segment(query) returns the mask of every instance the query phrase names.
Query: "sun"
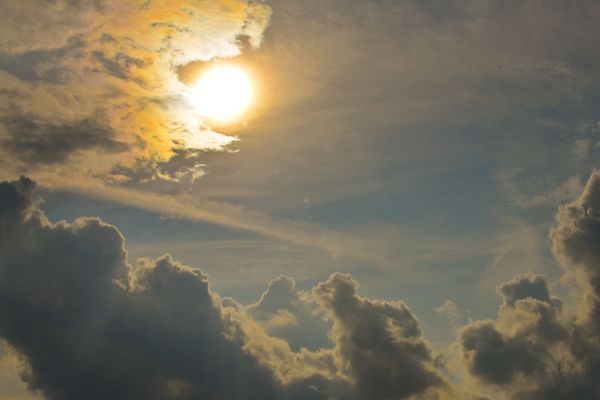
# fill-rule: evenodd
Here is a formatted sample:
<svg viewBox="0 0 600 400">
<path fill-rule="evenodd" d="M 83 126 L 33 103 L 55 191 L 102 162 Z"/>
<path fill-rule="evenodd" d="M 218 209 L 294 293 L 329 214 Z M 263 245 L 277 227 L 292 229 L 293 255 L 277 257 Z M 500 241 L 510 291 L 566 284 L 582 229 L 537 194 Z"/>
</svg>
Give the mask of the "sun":
<svg viewBox="0 0 600 400">
<path fill-rule="evenodd" d="M 237 66 L 228 64 L 224 65 L 215 65 L 202 74 L 193 86 L 193 101 L 197 109 L 202 116 L 218 123 L 226 123 L 231 122 L 242 115 L 251 103 L 253 95 L 253 89 L 251 80 L 249 74 L 243 69 Z"/>
</svg>

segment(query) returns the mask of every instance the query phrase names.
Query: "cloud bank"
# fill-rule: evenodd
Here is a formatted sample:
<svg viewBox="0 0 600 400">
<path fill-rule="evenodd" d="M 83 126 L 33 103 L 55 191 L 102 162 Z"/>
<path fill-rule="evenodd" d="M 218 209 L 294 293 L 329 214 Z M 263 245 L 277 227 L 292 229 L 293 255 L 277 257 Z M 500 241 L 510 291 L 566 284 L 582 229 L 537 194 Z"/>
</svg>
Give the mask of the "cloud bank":
<svg viewBox="0 0 600 400">
<path fill-rule="evenodd" d="M 553 295 L 545 277 L 526 273 L 498 286 L 502 302 L 497 319 L 470 321 L 458 333 L 460 356 L 469 376 L 475 380 L 479 389 L 467 388 L 467 383 L 449 383 L 443 356 L 433 352 L 414 314 L 404 302 L 368 299 L 357 294 L 358 284 L 349 274 L 335 273 L 309 290 L 298 290 L 293 279 L 283 276 L 273 280 L 256 304 L 242 305 L 231 299 L 222 299 L 211 289 L 208 276 L 197 268 L 181 264 L 167 254 L 154 260 L 142 259 L 130 265 L 121 232 L 97 218 L 80 218 L 72 222 L 50 222 L 41 210 L 35 182 L 26 177 L 0 185 L 0 336 L 25 360 L 22 376 L 29 388 L 49 399 L 112 398 L 188 399 L 203 397 L 230 399 L 372 399 L 469 398 L 469 392 L 504 394 L 508 399 L 595 399 L 599 395 L 600 351 L 598 323 L 598 253 L 596 247 L 599 223 L 600 173 L 593 173 L 579 199 L 560 207 L 550 236 L 556 258 L 583 290 L 577 313 L 569 309 Z"/>
<path fill-rule="evenodd" d="M 594 399 L 600 397 L 600 337 L 598 312 L 600 259 L 598 250 L 600 227 L 600 173 L 594 171 L 581 195 L 574 201 L 560 207 L 556 217 L 557 224 L 550 232 L 553 253 L 567 274 L 575 277 L 583 294 L 578 300 L 576 311 L 564 309 L 561 302 L 550 294 L 546 280 L 542 277 L 529 274 L 520 276 L 499 286 L 498 291 L 503 300 L 497 320 L 476 321 L 463 328 L 460 337 L 463 359 L 470 373 L 484 384 L 490 385 L 504 393 L 510 399 Z"/>
<path fill-rule="evenodd" d="M 32 389 L 39 390 L 49 399 L 163 398 L 277 398 L 278 388 L 269 371 L 259 365 L 256 359 L 242 350 L 236 338 L 236 326 L 220 309 L 218 297 L 211 292 L 207 276 L 200 271 L 176 262 L 168 256 L 141 263 L 133 270 L 127 263 L 122 237 L 117 229 L 93 218 L 82 218 L 70 223 L 50 224 L 37 207 L 33 181 L 23 178 L 17 182 L 0 184 L 1 268 L 0 299 L 0 331 L 4 339 L 25 357 L 28 367 L 23 376 Z"/>
<path fill-rule="evenodd" d="M 0 336 L 25 359 L 26 368 L 22 375 L 29 387 L 49 399 L 113 398 L 182 399 L 200 398 L 231 399 L 375 399 L 404 398 L 429 392 L 445 385 L 415 317 L 404 303 L 370 300 L 356 294 L 358 284 L 349 275 L 335 274 L 309 292 L 297 292 L 293 280 L 283 277 L 273 281 L 257 304 L 244 306 L 220 297 L 211 290 L 208 278 L 200 269 L 184 265 L 166 255 L 154 260 L 141 259 L 133 266 L 128 263 L 123 237 L 116 228 L 96 218 L 80 218 L 72 222 L 51 223 L 39 208 L 40 201 L 34 181 L 24 177 L 0 185 Z M 307 335 L 273 328 L 307 322 L 320 327 L 323 337 L 330 326 L 328 346 L 305 340 Z"/>
</svg>

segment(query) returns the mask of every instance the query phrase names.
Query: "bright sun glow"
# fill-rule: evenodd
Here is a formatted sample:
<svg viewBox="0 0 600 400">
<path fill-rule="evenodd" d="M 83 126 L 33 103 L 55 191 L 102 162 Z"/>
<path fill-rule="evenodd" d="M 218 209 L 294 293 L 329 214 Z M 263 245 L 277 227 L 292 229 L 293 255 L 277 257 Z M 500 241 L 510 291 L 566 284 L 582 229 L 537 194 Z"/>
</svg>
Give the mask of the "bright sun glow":
<svg viewBox="0 0 600 400">
<path fill-rule="evenodd" d="M 217 65 L 202 74 L 193 88 L 193 93 L 194 103 L 202 116 L 220 123 L 229 122 L 242 114 L 250 104 L 253 94 L 252 86 L 249 75 L 241 68 L 231 65 Z"/>
</svg>

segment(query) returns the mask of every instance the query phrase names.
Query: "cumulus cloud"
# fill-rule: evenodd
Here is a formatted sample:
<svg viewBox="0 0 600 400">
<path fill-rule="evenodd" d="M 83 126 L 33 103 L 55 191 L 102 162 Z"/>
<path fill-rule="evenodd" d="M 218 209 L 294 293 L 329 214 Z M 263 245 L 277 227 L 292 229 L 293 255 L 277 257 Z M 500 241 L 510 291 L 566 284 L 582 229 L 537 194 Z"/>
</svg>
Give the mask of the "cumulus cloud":
<svg viewBox="0 0 600 400">
<path fill-rule="evenodd" d="M 549 299 L 541 300 L 528 296 L 518 299 L 511 305 L 511 298 L 505 298 L 497 320 L 477 321 L 467 325 L 461 332 L 460 339 L 463 360 L 469 372 L 483 383 L 500 389 L 511 399 L 564 399 L 568 398 L 587 399 L 597 398 L 600 388 L 597 383 L 599 349 L 595 341 L 584 334 L 586 328 L 575 322 L 571 316 L 563 311 L 560 304 Z M 534 277 L 539 282 L 542 278 Z M 530 280 L 527 285 L 535 283 Z"/>
<path fill-rule="evenodd" d="M 115 167 L 137 168 L 153 166 L 154 162 L 168 160 L 177 149 L 222 150 L 236 138 L 216 132 L 207 126 L 191 104 L 189 87 L 178 79 L 176 69 L 189 62 L 234 57 L 241 53 L 240 36 L 244 36 L 248 47 L 258 47 L 269 20 L 270 8 L 261 2 L 241 0 L 181 1 L 69 0 L 43 1 L 26 0 L 21 2 L 4 2 L 0 7 L 0 67 L 2 105 L 0 109 L 0 150 L 4 160 L 14 160 L 18 163 L 7 162 L 5 167 L 13 172 L 33 173 L 40 167 L 60 172 L 74 163 L 72 155 L 86 149 L 87 157 L 76 160 L 79 173 L 109 176 Z M 61 144 L 59 154 L 48 142 Z M 14 150 L 19 146 L 29 149 L 23 154 Z"/>
<path fill-rule="evenodd" d="M 84 218 L 71 222 L 50 223 L 40 209 L 34 182 L 25 177 L 17 181 L 0 183 L 0 299 L 0 335 L 25 358 L 27 368 L 22 375 L 30 387 L 48 398 L 80 398 L 88 389 L 101 397 L 117 395 L 171 398 L 192 398 L 202 395 L 227 398 L 360 399 L 449 398 L 454 394 L 443 376 L 443 364 L 432 352 L 414 315 L 403 302 L 366 299 L 357 294 L 358 284 L 351 276 L 337 273 L 308 292 L 297 289 L 294 279 L 283 276 L 271 281 L 258 302 L 244 307 L 231 299 L 222 302 L 210 288 L 208 278 L 201 270 L 180 264 L 167 256 L 128 265 L 121 233 L 98 219 Z M 503 301 L 497 319 L 471 322 L 460 331 L 461 354 L 468 371 L 482 383 L 505 391 L 510 399 L 595 398 L 600 390 L 596 382 L 600 361 L 595 311 L 597 307 L 595 229 L 600 178 L 594 173 L 580 198 L 558 210 L 557 225 L 551 232 L 554 253 L 566 270 L 576 275 L 585 290 L 583 316 L 572 315 L 551 293 L 545 278 L 531 274 L 520 275 L 497 287 Z M 449 301 L 439 311 L 453 314 L 457 309 Z M 263 382 L 256 388 L 246 388 L 251 382 Z"/>
<path fill-rule="evenodd" d="M 361 297 L 356 293 L 358 284 L 350 275 L 335 273 L 328 280 L 317 285 L 313 294 L 334 319 L 332 337 L 336 344 L 335 353 L 339 368 L 354 381 L 359 398 L 378 399 L 399 399 L 422 393 L 433 387 L 444 385 L 444 381 L 435 371 L 435 360 L 427 343 L 422 337 L 419 325 L 414 315 L 403 302 L 372 300 Z"/>
<path fill-rule="evenodd" d="M 600 246 L 597 245 L 600 241 L 600 172 L 596 171 L 590 177 L 581 195 L 578 199 L 561 207 L 556 217 L 558 225 L 552 229 L 550 236 L 553 245 L 552 249 L 555 256 L 561 265 L 568 272 L 576 275 L 580 284 L 585 288 L 585 298 L 586 309 L 590 322 L 600 328 Z"/>
<path fill-rule="evenodd" d="M 40 209 L 34 181 L 24 177 L 0 185 L 0 336 L 22 357 L 26 365 L 22 375 L 29 388 L 49 399 L 104 398 L 110 397 L 180 399 L 203 397 L 237 399 L 422 399 L 469 398 L 469 394 L 461 394 L 444 379 L 444 363 L 433 353 L 415 316 L 404 302 L 367 299 L 358 294 L 358 283 L 348 274 L 336 273 L 310 290 L 299 290 L 294 280 L 283 275 L 272 281 L 256 304 L 242 305 L 229 298 L 222 301 L 211 289 L 207 275 L 199 269 L 179 263 L 167 255 L 154 260 L 141 259 L 134 265 L 129 265 L 122 236 L 116 228 L 96 218 L 81 218 L 71 222 L 51 223 Z M 551 236 L 554 254 L 567 272 L 575 275 L 584 289 L 580 315 L 572 313 L 552 294 L 545 278 L 531 274 L 520 275 L 496 288 L 502 299 L 498 319 L 469 322 L 459 333 L 460 354 L 468 372 L 482 384 L 503 392 L 511 399 L 596 399 L 600 391 L 597 378 L 600 367 L 597 313 L 598 305 L 596 236 L 600 175 L 594 172 L 580 198 L 560 208 Z M 438 311 L 451 314 L 459 311 L 448 301 Z"/>
<path fill-rule="evenodd" d="M 30 389 L 49 399 L 102 399 L 111 398 L 190 399 L 194 398 L 239 399 L 342 400 L 403 399 L 433 396 L 447 385 L 437 370 L 438 364 L 422 334 L 416 318 L 403 302 L 372 300 L 357 295 L 358 284 L 350 275 L 336 273 L 310 291 L 299 291 L 292 279 L 283 276 L 273 280 L 257 303 L 245 306 L 232 299 L 221 299 L 211 289 L 208 276 L 199 269 L 179 263 L 167 255 L 154 259 L 140 259 L 134 266 L 128 263 L 123 237 L 117 229 L 97 218 L 79 218 L 72 222 L 51 223 L 39 207 L 42 200 L 37 194 L 35 182 L 22 176 L 18 181 L 0 182 L 0 335 L 23 359 L 25 366 L 22 376 Z M 306 337 L 316 326 L 324 345 Z"/>
<path fill-rule="evenodd" d="M 503 283 L 497 289 L 503 300 L 504 307 L 514 307 L 516 302 L 516 301 L 529 298 L 536 299 L 543 302 L 549 303 L 553 303 L 560 307 L 560 301 L 557 299 L 551 299 L 547 281 L 542 276 L 530 274 L 520 275 L 513 278 L 511 281 Z"/>
<path fill-rule="evenodd" d="M 576 312 L 565 309 L 560 301 L 552 296 L 545 278 L 531 274 L 519 276 L 497 287 L 503 301 L 496 320 L 475 321 L 464 327 L 459 336 L 463 360 L 469 372 L 483 383 L 499 388 L 511 399 L 525 400 L 530 399 L 548 400 L 569 399 L 596 399 L 600 394 L 600 364 L 599 325 L 600 294 L 599 290 L 600 262 L 598 247 L 599 240 L 600 174 L 595 171 L 589 179 L 581 195 L 572 202 L 560 207 L 556 217 L 557 224 L 550 231 L 553 253 L 567 274 L 574 275 L 583 292 Z"/>
<path fill-rule="evenodd" d="M 127 264 L 122 236 L 116 228 L 94 218 L 82 218 L 70 223 L 51 224 L 37 208 L 34 183 L 25 177 L 16 182 L 0 184 L 0 245 L 2 256 L 0 263 L 0 335 L 25 358 L 29 367 L 23 376 L 31 388 L 40 391 L 49 399 L 163 398 L 184 399 L 197 397 L 260 399 L 278 398 L 278 386 L 271 373 L 241 348 L 236 326 L 222 311 L 218 298 L 210 289 L 207 276 L 199 270 L 179 263 L 166 256 L 153 261 L 142 261 L 134 269 Z"/>
</svg>

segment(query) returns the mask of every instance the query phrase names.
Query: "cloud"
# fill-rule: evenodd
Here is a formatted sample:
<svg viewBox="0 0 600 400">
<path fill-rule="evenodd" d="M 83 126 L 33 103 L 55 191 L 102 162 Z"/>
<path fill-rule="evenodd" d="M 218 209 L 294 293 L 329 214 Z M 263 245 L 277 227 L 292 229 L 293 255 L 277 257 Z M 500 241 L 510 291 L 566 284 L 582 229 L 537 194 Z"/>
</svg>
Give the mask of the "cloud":
<svg viewBox="0 0 600 400">
<path fill-rule="evenodd" d="M 64 84 L 68 82 L 72 70 L 60 65 L 61 60 L 69 56 L 74 56 L 85 50 L 85 44 L 79 36 L 73 36 L 59 47 L 55 48 L 39 50 L 28 50 L 16 53 L 10 52 L 0 52 L 0 69 L 22 81 L 38 84 Z"/>
<path fill-rule="evenodd" d="M 556 258 L 566 271 L 576 275 L 585 291 L 585 301 L 587 316 L 596 327 L 600 327 L 600 249 L 597 245 L 600 241 L 600 172 L 596 171 L 592 174 L 578 199 L 561 207 L 556 217 L 557 225 L 551 230 L 550 235 L 552 242 L 552 249 Z"/>
<path fill-rule="evenodd" d="M 356 294 L 358 284 L 348 275 L 334 274 L 311 291 L 298 291 L 292 278 L 283 277 L 273 280 L 259 301 L 251 306 L 240 305 L 232 299 L 221 300 L 211 289 L 208 276 L 199 269 L 182 264 L 165 255 L 153 260 L 140 258 L 134 266 L 128 263 L 123 237 L 117 229 L 97 218 L 79 218 L 72 222 L 51 223 L 39 208 L 42 200 L 36 193 L 36 182 L 22 176 L 18 181 L 0 182 L 0 336 L 23 357 L 25 368 L 21 375 L 30 389 L 49 399 L 94 399 L 117 398 L 188 399 L 192 398 L 322 400 L 404 399 L 413 396 L 432 396 L 447 384 L 436 371 L 437 362 L 423 337 L 417 320 L 403 302 L 370 300 Z M 325 313 L 333 324 L 328 333 L 331 342 L 327 348 L 306 340 L 307 331 L 317 327 L 323 336 L 330 325 L 322 318 Z M 277 331 L 282 327 L 295 327 L 301 325 L 305 331 Z"/>
<path fill-rule="evenodd" d="M 583 399 L 596 399 L 600 393 L 600 385 L 597 380 L 600 373 L 599 318 L 600 293 L 598 289 L 600 260 L 598 251 L 600 203 L 600 173 L 594 172 L 590 177 L 581 195 L 575 200 L 560 207 L 556 216 L 557 223 L 550 231 L 553 253 L 567 275 L 574 275 L 583 294 L 578 301 L 576 312 L 563 308 L 562 302 L 552 296 L 545 278 L 531 274 L 521 275 L 499 286 L 497 290 L 503 301 L 496 320 L 475 321 L 463 327 L 459 338 L 463 360 L 470 374 L 482 382 L 499 388 L 511 399 L 525 400 L 530 399 L 548 400 L 572 398 Z"/>
<path fill-rule="evenodd" d="M 497 320 L 476 321 L 465 326 L 460 335 L 460 341 L 463 361 L 471 375 L 479 379 L 482 383 L 499 388 L 511 399 L 563 399 L 567 398 L 592 399 L 596 397 L 600 388 L 597 384 L 598 349 L 594 342 L 583 334 L 584 328 L 574 322 L 570 315 L 561 310 L 560 304 L 549 299 L 541 301 L 526 294 L 525 298 L 518 299 L 511 305 L 511 297 L 505 298 Z M 536 282 L 541 282 L 541 277 L 535 277 Z M 535 284 L 530 279 L 528 285 Z"/>
<path fill-rule="evenodd" d="M 315 297 L 331 315 L 334 321 L 332 337 L 336 345 L 335 351 L 337 364 L 342 371 L 353 379 L 360 398 L 381 399 L 406 398 L 444 384 L 443 380 L 435 371 L 433 355 L 426 342 L 422 339 L 419 325 L 415 317 L 404 303 L 365 299 L 357 295 L 358 284 L 350 275 L 335 273 L 328 280 L 317 285 L 314 290 Z"/>
<path fill-rule="evenodd" d="M 559 300 L 550 298 L 550 295 L 548 285 L 544 277 L 538 275 L 529 274 L 525 275 L 519 275 L 515 277 L 510 281 L 502 284 L 498 287 L 498 293 L 502 296 L 504 307 L 514 307 L 516 302 L 516 301 L 529 298 L 536 299 L 543 302 L 552 303 L 560 307 L 561 304 Z"/>
<path fill-rule="evenodd" d="M 42 187 L 52 190 L 58 190 L 81 194 L 88 196 L 150 211 L 177 218 L 183 218 L 193 221 L 204 221 L 232 228 L 245 230 L 292 243 L 324 250 L 333 255 L 349 257 L 379 268 L 391 268 L 397 266 L 397 260 L 384 251 L 380 251 L 378 238 L 373 238 L 371 232 L 363 236 L 356 236 L 326 228 L 316 224 L 276 218 L 267 214 L 226 203 L 213 201 L 199 197 L 194 198 L 184 195 L 172 195 L 128 188 L 123 186 L 107 185 L 101 180 L 70 175 L 49 173 L 36 173 Z"/>
<path fill-rule="evenodd" d="M 38 209 L 34 183 L 25 177 L 16 182 L 0 184 L 0 246 L 3 256 L 0 262 L 0 331 L 4 339 L 26 358 L 28 368 L 24 376 L 30 387 L 43 393 L 47 399 L 164 398 L 184 399 L 197 397 L 260 399 L 278 398 L 279 386 L 270 372 L 242 348 L 236 333 L 238 329 L 221 309 L 218 297 L 210 289 L 207 276 L 201 270 L 183 265 L 166 256 L 153 261 L 141 261 L 134 269 L 128 265 L 121 235 L 117 229 L 94 218 L 82 218 L 70 223 L 51 224 Z"/>
<path fill-rule="evenodd" d="M 217 379 L 212 387 L 190 371 L 202 371 L 213 381 L 231 368 L 241 373 L 228 383 L 238 388 L 247 385 L 247 377 L 264 381 L 259 397 L 358 399 L 425 397 L 452 398 L 452 389 L 444 378 L 442 361 L 432 353 L 411 310 L 402 302 L 365 299 L 357 294 L 358 283 L 348 275 L 336 273 L 310 291 L 299 291 L 291 278 L 283 276 L 272 281 L 257 303 L 245 307 L 230 300 L 222 303 L 209 286 L 208 277 L 200 270 L 180 264 L 168 256 L 138 262 L 135 267 L 128 266 L 121 234 L 113 227 L 91 217 L 52 224 L 43 215 L 33 181 L 25 178 L 0 184 L 1 283 L 2 337 L 25 357 L 29 367 L 24 375 L 29 385 L 51 398 L 75 398 L 89 387 L 101 386 L 97 393 L 111 394 L 127 382 L 129 393 L 144 393 L 131 370 L 143 371 L 153 392 L 165 396 L 194 396 L 198 393 L 225 393 L 232 398 L 238 396 Z M 595 337 L 597 295 L 594 284 L 596 259 L 595 236 L 599 179 L 594 172 L 580 198 L 558 210 L 557 225 L 551 232 L 554 253 L 568 272 L 576 274 L 585 290 L 585 314 L 580 318 L 569 313 L 550 292 L 548 282 L 541 276 L 525 273 L 497 287 L 503 301 L 498 319 L 468 323 L 459 334 L 462 357 L 469 373 L 484 384 L 502 388 L 512 399 L 594 398 L 600 354 Z M 56 376 L 53 367 L 59 352 L 62 367 L 85 386 L 66 385 L 64 375 Z M 105 374 L 101 368 L 116 362 L 115 348 L 128 355 L 118 371 Z M 196 363 L 208 364 L 213 358 L 221 360 L 209 371 L 202 370 Z M 207 347 L 220 349 L 216 355 L 194 341 L 205 337 Z M 168 354 L 152 352 L 159 344 Z M 134 200 L 126 191 L 111 191 Z M 29 330 L 33 320 L 40 329 Z M 81 369 L 80 361 L 91 367 Z"/>
<path fill-rule="evenodd" d="M 530 342 L 516 340 L 512 338 L 506 339 L 496 329 L 491 321 L 482 321 L 470 326 L 461 336 L 461 343 L 463 347 L 465 361 L 471 373 L 479 377 L 487 383 L 498 384 L 506 384 L 518 374 L 530 376 L 542 370 L 544 366 L 543 360 L 538 359 L 539 348 L 532 347 Z"/>
<path fill-rule="evenodd" d="M 69 157 L 73 157 L 79 152 L 89 150 L 98 150 L 108 153 L 124 153 L 131 149 L 129 145 L 114 139 L 114 134 L 109 127 L 103 125 L 95 119 L 84 119 L 76 121 L 61 123 L 57 121 L 46 121 L 37 119 L 33 116 L 21 115 L 14 115 L 0 119 L 0 126 L 3 126 L 6 133 L 5 137 L 0 139 L 0 144 L 5 150 L 13 155 L 13 162 L 18 162 L 23 170 L 35 168 L 40 166 L 64 163 Z"/>
<path fill-rule="evenodd" d="M 85 31 L 89 28 L 92 18 L 103 15 L 103 6 L 108 4 L 100 0 L 84 0 L 56 1 L 41 3 L 35 0 L 25 0 L 17 3 L 12 3 L 5 2 L 0 5 L 0 11 L 3 16 L 2 33 L 0 41 L 0 47 L 3 51 L 16 53 L 31 50 L 50 49 L 59 47 L 72 36 Z"/>
<path fill-rule="evenodd" d="M 41 2 L 27 0 L 22 2 L 4 2 L 0 7 L 0 74 L 3 93 L 8 94 L 0 109 L 0 119 L 5 122 L 0 128 L 1 152 L 5 160 L 30 161 L 18 159 L 19 154 L 14 152 L 15 129 L 28 123 L 67 131 L 87 120 L 102 126 L 91 134 L 96 140 L 84 140 L 87 156 L 76 163 L 79 174 L 109 177 L 114 167 L 153 168 L 155 162 L 168 160 L 176 149 L 222 150 L 235 140 L 234 136 L 215 132 L 207 126 L 191 104 L 189 87 L 177 79 L 177 67 L 192 61 L 200 61 L 237 56 L 241 51 L 238 37 L 245 36 L 250 47 L 259 47 L 269 20 L 270 8 L 262 2 L 217 0 L 202 2 L 190 0 L 176 2 L 107 0 L 74 1 L 64 0 Z M 35 159 L 25 170 L 22 162 L 6 163 L 13 173 L 29 172 L 37 167 L 55 170 L 73 169 L 72 155 L 81 149 L 80 135 L 73 137 L 66 135 L 67 145 L 61 147 L 62 154 L 57 155 L 47 145 L 48 137 L 31 133 L 26 144 L 36 150 Z M 127 157 L 114 156 L 114 141 L 129 150 Z M 50 164 L 43 159 L 55 157 Z"/>
</svg>

